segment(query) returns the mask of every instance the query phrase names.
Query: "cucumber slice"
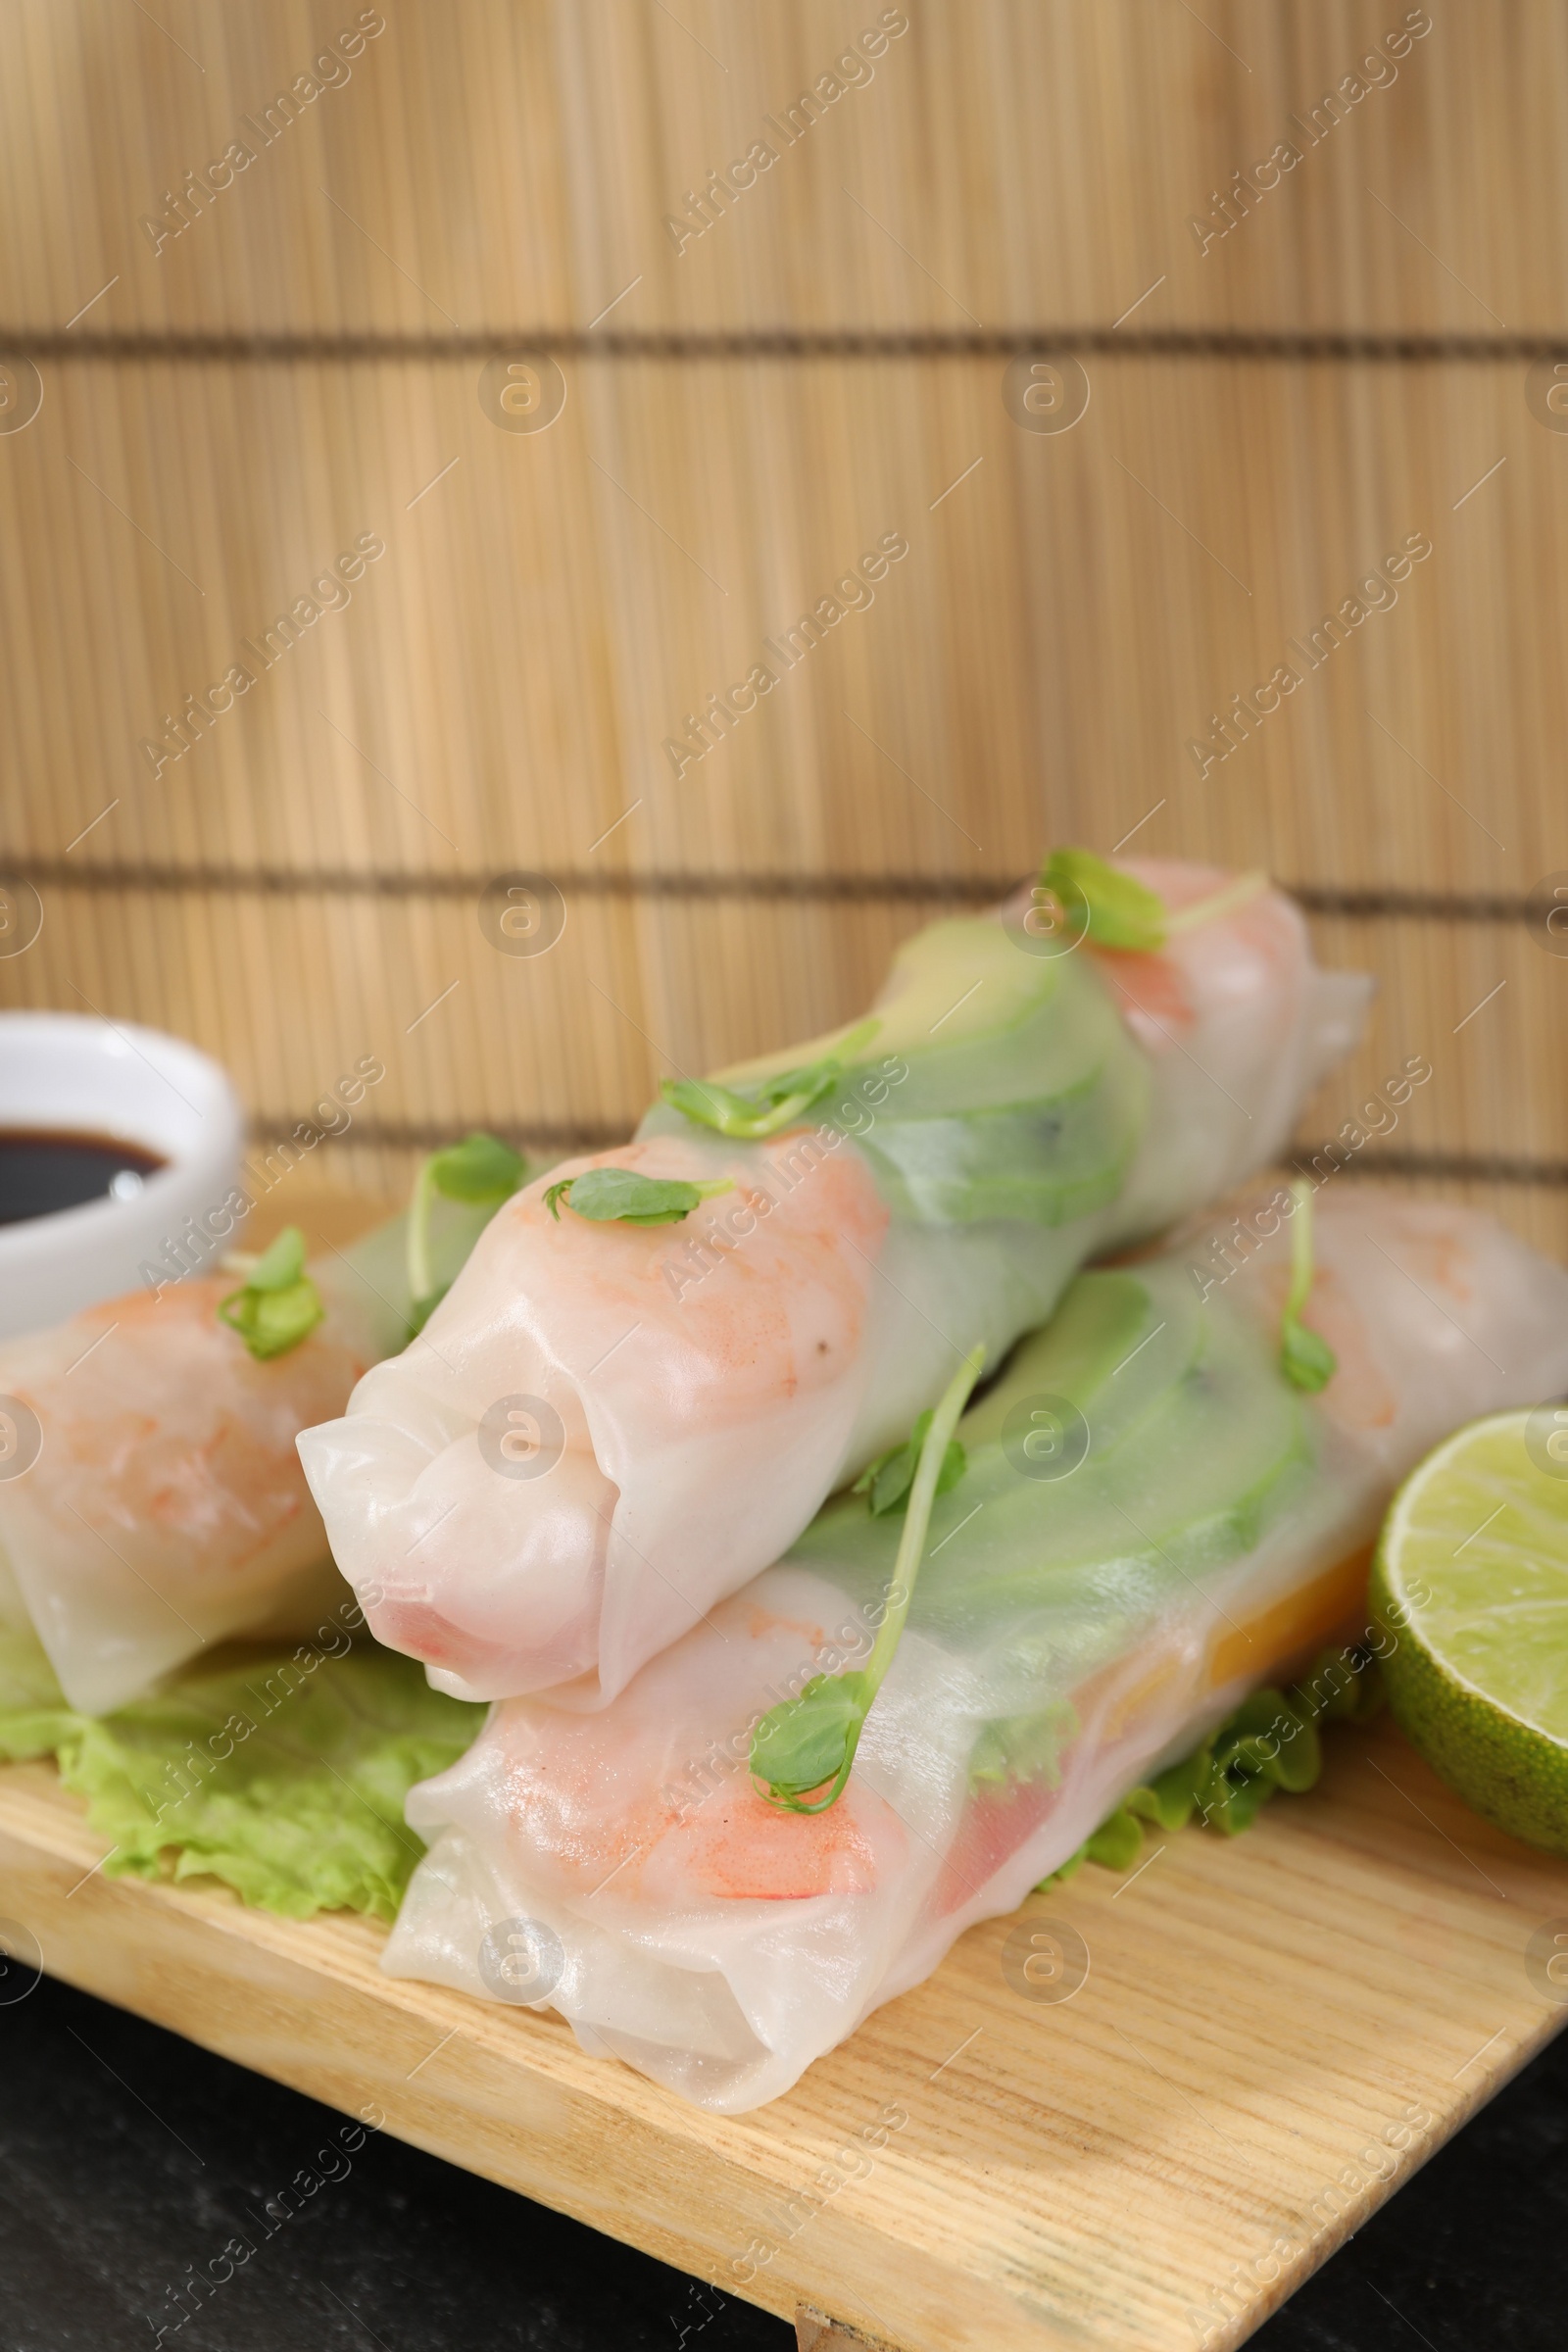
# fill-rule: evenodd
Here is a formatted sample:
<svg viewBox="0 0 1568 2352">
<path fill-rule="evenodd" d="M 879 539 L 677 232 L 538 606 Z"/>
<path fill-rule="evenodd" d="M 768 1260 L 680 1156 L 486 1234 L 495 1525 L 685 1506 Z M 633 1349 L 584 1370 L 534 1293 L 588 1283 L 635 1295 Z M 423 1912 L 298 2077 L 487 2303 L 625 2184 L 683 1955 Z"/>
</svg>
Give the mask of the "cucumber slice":
<svg viewBox="0 0 1568 2352">
<path fill-rule="evenodd" d="M 964 1418 L 959 1435 L 971 1453 L 1001 1440 L 1004 1424 L 1021 1397 L 1038 1392 L 1064 1397 L 1089 1423 L 1092 1456 L 1102 1456 L 1124 1439 L 1200 1359 L 1208 1344 L 1208 1318 L 1195 1289 L 1179 1267 L 1158 1261 L 1129 1269 L 1093 1269 L 1075 1278 L 1051 1323 L 1022 1341 L 1002 1378 Z"/>
<path fill-rule="evenodd" d="M 896 953 L 887 981 L 872 1007 L 880 1023 L 876 1034 L 856 1056 L 856 1065 L 879 1062 L 894 1054 L 907 1058 L 931 1051 L 962 1060 L 974 1041 L 1004 1033 L 1038 1015 L 1078 979 L 1072 956 L 1046 957 L 1024 953 L 1002 924 L 979 916 L 935 921 L 913 936 Z M 720 1083 L 743 1088 L 792 1067 L 808 1065 L 831 1054 L 859 1023 L 850 1022 L 808 1042 L 740 1063 L 715 1073 Z"/>
<path fill-rule="evenodd" d="M 1198 1301 L 1179 1267 L 1164 1264 L 1079 1277 L 1055 1322 L 1016 1353 L 1004 1376 L 958 1427 L 968 1459 L 964 1477 L 933 1508 L 928 1551 L 910 1623 L 983 1639 L 999 1622 L 1049 1609 L 1054 1630 L 1081 1614 L 1093 1626 L 1153 1611 L 1190 1580 L 1251 1547 L 1312 1459 L 1312 1424 L 1303 1399 L 1279 1374 L 1271 1335 L 1234 1303 Z M 843 1498 L 827 1506 L 789 1555 L 870 1589 L 891 1575 L 898 1531 L 868 1517 L 858 1499 Z M 1038 1396 L 1067 1396 L 1090 1422 L 1090 1453 L 1070 1476 L 1040 1482 L 1019 1473 L 1004 1434 L 1010 1414 Z"/>
<path fill-rule="evenodd" d="M 1100 1599 L 1141 1592 L 1162 1592 L 1251 1547 L 1311 1456 L 1310 1427 L 1300 1396 L 1280 1375 L 1267 1334 L 1243 1311 L 1217 1304 L 1200 1310 L 1207 1345 L 1098 1451 L 1091 1452 L 1070 1478 L 1037 1484 L 1019 1475 L 1002 1446 L 971 1461 L 971 1471 L 932 1513 L 930 1555 L 919 1593 L 925 1608 L 986 1613 L 1062 1599 L 1075 1579 Z M 987 1507 L 942 1551 L 942 1540 L 983 1496 Z"/>
<path fill-rule="evenodd" d="M 992 919 L 960 918 L 931 924 L 901 949 L 870 1022 L 862 1021 L 716 1074 L 715 1083 L 744 1093 L 763 1080 L 830 1060 L 848 1043 L 854 1050 L 838 1080 L 801 1115 L 856 1138 L 896 1216 L 942 1225 L 1014 1220 L 1052 1227 L 1085 1216 L 1119 1195 L 1147 1124 L 1151 1072 L 1090 956 L 1032 955 L 1014 933 Z M 646 1118 L 641 1133 L 673 1132 L 686 1123 L 682 1112 L 663 1104 Z"/>
<path fill-rule="evenodd" d="M 980 917 L 935 922 L 905 944 L 871 1011 L 879 1024 L 846 1066 L 846 1077 L 899 1058 L 908 1069 L 877 1111 L 877 1121 L 937 1118 L 974 1110 L 1018 1107 L 1073 1097 L 1118 1057 L 1142 1067 L 1142 1057 L 1091 959 L 1081 956 L 1043 957 L 1026 953 L 1003 925 Z M 743 1090 L 767 1077 L 828 1057 L 865 1022 L 857 1020 L 811 1041 L 716 1072 L 717 1083 Z M 812 1115 L 832 1118 L 835 1099 L 830 1093 Z"/>
<path fill-rule="evenodd" d="M 938 1118 L 904 1117 L 905 1102 L 896 1096 L 890 1104 L 902 1115 L 881 1117 L 859 1140 L 893 1212 L 930 1223 L 957 1224 L 1002 1219 L 1058 1226 L 1087 1214 L 1118 1197 L 1141 1139 L 1147 1106 L 1148 1076 L 1141 1063 L 1117 1055 L 1067 1093 L 1026 1103 L 977 1109 Z"/>
<path fill-rule="evenodd" d="M 1008 1219 L 1054 1226 L 1088 1214 L 1118 1196 L 1143 1135 L 1148 1109 L 1151 1073 L 1088 958 L 1043 959 L 1024 954 L 1001 925 L 942 924 L 910 943 L 879 1010 L 884 1021 L 866 1056 L 901 1057 L 907 1071 L 868 1122 L 848 1089 L 842 1116 L 834 1095 L 822 1104 L 822 1116 L 856 1132 L 895 1213 L 938 1224 Z M 1050 979 L 1040 986 L 1016 967 L 1043 964 Z"/>
<path fill-rule="evenodd" d="M 959 1436 L 972 1460 L 984 1449 L 999 1444 L 1005 1419 L 1021 1396 L 1036 1390 L 1058 1394 L 1091 1418 L 1123 1361 L 1142 1348 L 1160 1317 L 1152 1310 L 1152 1291 L 1141 1270 L 1103 1269 L 1078 1275 L 1069 1286 L 1052 1321 L 1020 1342 L 1002 1376 L 959 1421 Z"/>
<path fill-rule="evenodd" d="M 998 923 L 939 924 L 907 944 L 874 1011 L 881 1025 L 858 1058 L 870 1063 L 898 1055 L 908 1069 L 878 1117 L 909 1120 L 1069 1101 L 1119 1061 L 1142 1071 L 1146 1066 L 1094 962 L 1084 955 L 1047 960 L 1027 955 Z M 1051 975 L 1042 985 L 1035 967 Z"/>
</svg>

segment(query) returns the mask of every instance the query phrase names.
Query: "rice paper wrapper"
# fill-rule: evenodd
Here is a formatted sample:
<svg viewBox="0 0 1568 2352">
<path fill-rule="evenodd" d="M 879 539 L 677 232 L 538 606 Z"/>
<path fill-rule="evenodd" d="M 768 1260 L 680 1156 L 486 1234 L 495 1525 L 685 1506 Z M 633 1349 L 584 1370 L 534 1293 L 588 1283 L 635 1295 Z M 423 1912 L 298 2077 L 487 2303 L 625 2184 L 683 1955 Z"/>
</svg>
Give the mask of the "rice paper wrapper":
<svg viewBox="0 0 1568 2352">
<path fill-rule="evenodd" d="M 1278 1375 L 1278 1318 L 1290 1277 L 1285 1220 L 1217 1285 L 1203 1229 L 1167 1255 L 1074 1286 L 1054 1333 L 1032 1340 L 960 1428 L 970 1455 L 964 1478 L 938 1502 L 907 1626 L 838 1804 L 811 1818 L 776 1810 L 756 1790 L 747 1765 L 756 1720 L 812 1677 L 863 1659 L 884 1602 L 898 1521 L 871 1521 L 860 1502 L 834 1501 L 794 1548 L 637 1675 L 608 1710 L 582 1714 L 527 1699 L 497 1706 L 469 1754 L 409 1796 L 408 1819 L 432 1849 L 416 1873 L 384 1959 L 390 1973 L 558 2008 L 589 2049 L 623 2059 L 707 2109 L 739 2113 L 779 2095 L 877 2005 L 925 1977 L 967 1925 L 1009 1909 L 1080 1846 L 1129 1788 L 1188 1752 L 1254 1688 L 1363 1624 L 1366 1550 L 1396 1481 L 1456 1423 L 1568 1387 L 1568 1277 L 1478 1212 L 1380 1196 L 1317 1202 L 1317 1275 L 1305 1316 L 1337 1351 L 1339 1370 L 1319 1396 L 1302 1396 Z M 1084 1396 L 1089 1451 L 1067 1476 L 1035 1477 L 1026 1451 L 1049 1378 Z M 1143 1287 L 1145 1338 L 1132 1359 L 1109 1360 L 1137 1325 L 1129 1283 Z"/>
</svg>

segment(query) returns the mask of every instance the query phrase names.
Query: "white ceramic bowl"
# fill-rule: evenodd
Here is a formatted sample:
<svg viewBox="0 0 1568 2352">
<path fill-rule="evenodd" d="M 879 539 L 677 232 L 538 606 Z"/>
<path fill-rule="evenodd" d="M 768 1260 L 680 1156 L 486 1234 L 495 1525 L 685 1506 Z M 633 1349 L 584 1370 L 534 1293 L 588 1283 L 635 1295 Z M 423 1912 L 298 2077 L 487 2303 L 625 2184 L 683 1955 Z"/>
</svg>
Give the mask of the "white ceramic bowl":
<svg viewBox="0 0 1568 2352">
<path fill-rule="evenodd" d="M 170 1245 L 177 1247 L 187 1266 L 217 1255 L 225 1242 L 201 1228 L 203 1219 L 220 1210 L 237 1182 L 245 1132 L 241 1103 L 221 1067 L 188 1044 L 160 1032 L 67 1012 L 0 1012 L 0 1129 L 76 1131 L 141 1146 L 165 1161 L 130 1198 L 107 1198 L 0 1227 L 0 1339 L 50 1325 L 86 1305 L 149 1284 L 146 1268 L 161 1262 L 177 1271 Z"/>
</svg>

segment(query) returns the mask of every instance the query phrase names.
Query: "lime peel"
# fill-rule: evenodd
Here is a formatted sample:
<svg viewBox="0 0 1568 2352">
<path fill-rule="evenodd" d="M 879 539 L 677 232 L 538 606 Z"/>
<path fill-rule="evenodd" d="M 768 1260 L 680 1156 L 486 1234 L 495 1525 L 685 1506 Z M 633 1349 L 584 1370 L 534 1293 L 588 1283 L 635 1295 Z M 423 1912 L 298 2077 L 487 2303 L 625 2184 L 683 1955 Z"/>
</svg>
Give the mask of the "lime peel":
<svg viewBox="0 0 1568 2352">
<path fill-rule="evenodd" d="M 1394 1499 L 1375 1556 L 1371 1586 L 1372 1615 L 1390 1637 L 1385 1669 L 1394 1718 L 1440 1778 L 1483 1817 L 1531 1844 L 1568 1855 L 1568 1481 L 1542 1468 L 1527 1447 L 1528 1407 L 1489 1416 L 1454 1433 L 1418 1466 Z"/>
</svg>

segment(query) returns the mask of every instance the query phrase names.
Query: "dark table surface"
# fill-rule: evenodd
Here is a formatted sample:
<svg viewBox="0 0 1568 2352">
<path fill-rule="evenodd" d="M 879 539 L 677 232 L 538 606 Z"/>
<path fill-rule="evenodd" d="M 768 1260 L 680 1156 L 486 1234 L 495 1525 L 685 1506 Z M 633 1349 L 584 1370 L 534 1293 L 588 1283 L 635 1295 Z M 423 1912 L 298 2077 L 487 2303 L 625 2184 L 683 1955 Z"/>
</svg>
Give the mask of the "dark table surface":
<svg viewBox="0 0 1568 2352">
<path fill-rule="evenodd" d="M 582 2227 L 381 2135 L 320 2167 L 316 2153 L 342 2132 L 343 2118 L 120 2011 L 47 1981 L 0 2010 L 0 2340 L 6 2352 L 149 2352 L 161 2325 L 183 2352 L 792 2352 L 792 2328 Z M 1563 2036 L 1448 2145 L 1252 2339 L 1259 2352 L 1562 2352 L 1568 2341 L 1568 2035 Z M 180 2327 L 179 2285 L 236 2239 L 255 2249 Z M 339 2174 L 264 2239 L 263 2206 L 304 2167 Z"/>
</svg>

